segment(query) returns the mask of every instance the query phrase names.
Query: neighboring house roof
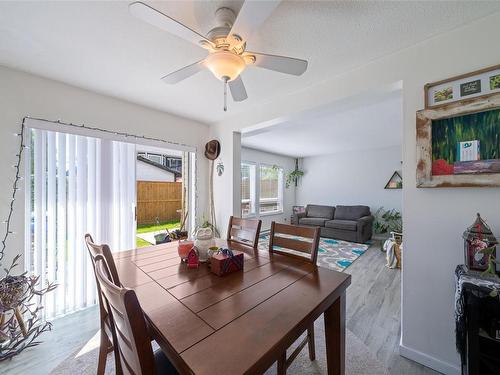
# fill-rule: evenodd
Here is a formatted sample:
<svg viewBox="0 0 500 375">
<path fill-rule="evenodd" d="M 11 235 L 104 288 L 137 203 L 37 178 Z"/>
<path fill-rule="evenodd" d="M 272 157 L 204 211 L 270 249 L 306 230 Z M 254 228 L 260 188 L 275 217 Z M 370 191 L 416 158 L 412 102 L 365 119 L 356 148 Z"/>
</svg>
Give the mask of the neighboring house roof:
<svg viewBox="0 0 500 375">
<path fill-rule="evenodd" d="M 178 171 L 170 168 L 163 165 L 150 160 L 142 156 L 138 155 L 137 158 L 137 160 L 145 163 L 163 170 L 174 174 L 175 178 L 180 177 L 181 177 L 182 174 Z"/>
</svg>

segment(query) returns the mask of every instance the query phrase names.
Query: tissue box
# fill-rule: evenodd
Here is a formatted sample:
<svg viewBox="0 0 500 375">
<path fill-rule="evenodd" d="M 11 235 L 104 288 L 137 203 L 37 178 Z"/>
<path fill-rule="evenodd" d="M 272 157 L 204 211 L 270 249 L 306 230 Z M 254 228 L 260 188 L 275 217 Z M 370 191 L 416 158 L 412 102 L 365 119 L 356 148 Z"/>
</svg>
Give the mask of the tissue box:
<svg viewBox="0 0 500 375">
<path fill-rule="evenodd" d="M 243 270 L 244 266 L 244 256 L 243 252 L 236 251 L 232 251 L 233 256 L 231 256 L 221 252 L 213 255 L 210 260 L 211 267 L 211 271 L 219 276 L 223 276 L 230 273 L 238 271 Z"/>
</svg>

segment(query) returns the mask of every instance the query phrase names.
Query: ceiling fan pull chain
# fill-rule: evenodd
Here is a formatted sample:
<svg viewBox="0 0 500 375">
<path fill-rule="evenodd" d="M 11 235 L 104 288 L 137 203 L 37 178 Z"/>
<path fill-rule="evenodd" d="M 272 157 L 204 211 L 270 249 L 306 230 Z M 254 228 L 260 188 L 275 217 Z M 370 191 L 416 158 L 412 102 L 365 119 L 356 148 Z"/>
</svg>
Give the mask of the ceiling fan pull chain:
<svg viewBox="0 0 500 375">
<path fill-rule="evenodd" d="M 227 91 L 228 81 L 228 77 L 223 77 L 224 81 L 224 110 L 226 113 L 227 109 Z"/>
</svg>

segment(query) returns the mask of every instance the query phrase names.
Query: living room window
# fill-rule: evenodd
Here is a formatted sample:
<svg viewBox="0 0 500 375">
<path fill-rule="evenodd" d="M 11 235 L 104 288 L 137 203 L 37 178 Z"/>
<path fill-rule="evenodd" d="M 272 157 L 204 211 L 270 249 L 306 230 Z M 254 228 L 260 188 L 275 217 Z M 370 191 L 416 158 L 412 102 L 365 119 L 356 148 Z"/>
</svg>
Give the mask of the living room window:
<svg viewBox="0 0 500 375">
<path fill-rule="evenodd" d="M 277 166 L 263 165 L 261 163 L 259 170 L 259 213 L 262 214 L 279 213 L 283 211 L 283 169 Z"/>
<path fill-rule="evenodd" d="M 241 211 L 242 217 L 246 217 L 255 215 L 256 211 L 256 165 L 252 163 L 243 162 L 241 165 Z"/>
</svg>

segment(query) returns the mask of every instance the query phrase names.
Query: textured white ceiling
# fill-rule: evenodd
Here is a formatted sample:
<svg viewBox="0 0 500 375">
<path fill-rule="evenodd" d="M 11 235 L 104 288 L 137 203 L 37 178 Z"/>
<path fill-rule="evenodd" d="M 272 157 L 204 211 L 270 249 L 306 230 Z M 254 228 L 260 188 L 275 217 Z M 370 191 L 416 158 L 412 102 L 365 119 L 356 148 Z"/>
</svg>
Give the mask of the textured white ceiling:
<svg viewBox="0 0 500 375">
<path fill-rule="evenodd" d="M 209 123 L 218 122 L 228 115 L 222 111 L 222 84 L 206 70 L 174 86 L 168 86 L 159 80 L 162 76 L 204 57 L 206 51 L 128 15 L 128 2 L 45 2 L 15 2 L 1 1 L 0 6 L 0 64 L 16 68 L 92 90 Z M 309 59 L 309 69 L 303 76 L 297 77 L 250 67 L 242 74 L 249 96 L 248 101 L 229 104 L 229 114 L 242 114 L 259 104 L 319 82 L 329 76 L 335 75 L 463 24 L 500 10 L 500 1 L 467 2 L 443 1 L 431 2 L 283 1 L 263 26 L 248 43 L 249 50 Z M 200 32 L 205 33 L 213 26 L 213 15 L 218 6 L 229 6 L 238 12 L 243 1 L 169 1 L 148 3 Z"/>
<path fill-rule="evenodd" d="M 304 157 L 350 151 L 372 149 L 394 146 L 400 146 L 402 142 L 402 103 L 400 90 L 387 94 L 373 96 L 370 100 L 355 98 L 351 98 L 351 103 L 358 103 L 354 105 L 333 105 L 297 118 L 288 120 L 274 126 L 248 133 L 242 133 L 242 146 L 294 157 Z"/>
</svg>

